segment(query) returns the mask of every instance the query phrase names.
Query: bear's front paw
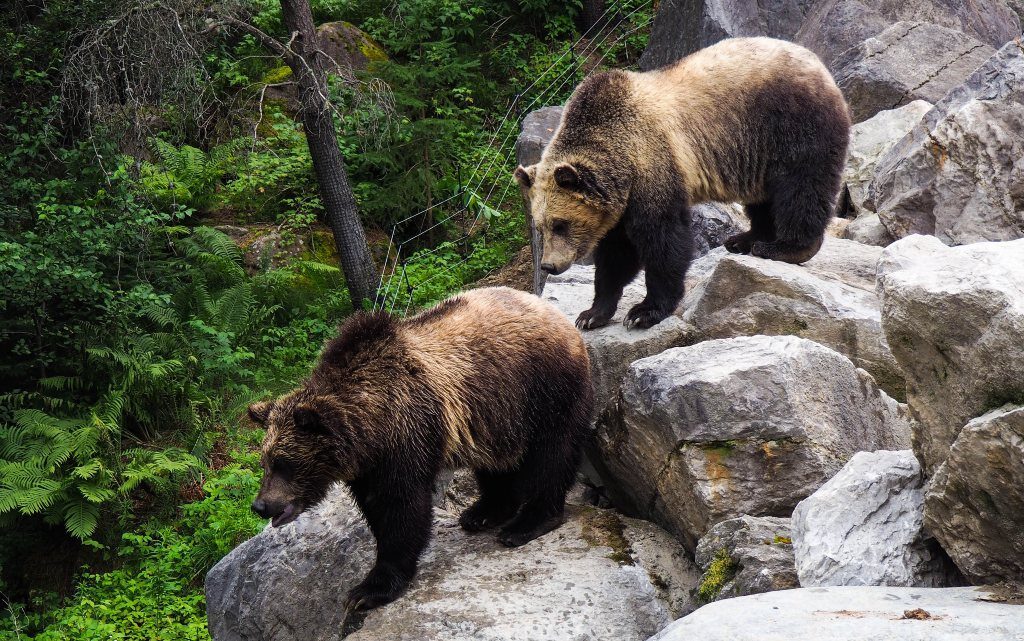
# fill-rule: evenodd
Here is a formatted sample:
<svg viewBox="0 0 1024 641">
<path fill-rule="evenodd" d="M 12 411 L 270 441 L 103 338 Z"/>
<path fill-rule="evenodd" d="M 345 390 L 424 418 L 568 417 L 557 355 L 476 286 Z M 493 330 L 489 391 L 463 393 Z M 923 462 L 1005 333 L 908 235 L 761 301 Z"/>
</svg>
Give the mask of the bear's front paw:
<svg viewBox="0 0 1024 641">
<path fill-rule="evenodd" d="M 635 328 L 642 329 L 647 329 L 659 323 L 669 315 L 654 305 L 646 302 L 641 302 L 629 310 L 622 323 L 629 329 Z"/>
<path fill-rule="evenodd" d="M 750 254 L 755 240 L 751 232 L 744 232 L 732 236 L 725 241 L 724 245 L 728 252 L 738 254 Z"/>
<path fill-rule="evenodd" d="M 599 328 L 605 326 L 610 322 L 612 314 L 603 312 L 592 307 L 592 308 L 580 313 L 575 322 L 577 328 L 583 330 L 587 330 Z"/>
<path fill-rule="evenodd" d="M 355 610 L 369 610 L 391 602 L 397 598 L 408 583 L 408 579 L 393 571 L 388 571 L 375 567 L 365 579 L 348 593 L 346 601 L 346 609 Z"/>
</svg>

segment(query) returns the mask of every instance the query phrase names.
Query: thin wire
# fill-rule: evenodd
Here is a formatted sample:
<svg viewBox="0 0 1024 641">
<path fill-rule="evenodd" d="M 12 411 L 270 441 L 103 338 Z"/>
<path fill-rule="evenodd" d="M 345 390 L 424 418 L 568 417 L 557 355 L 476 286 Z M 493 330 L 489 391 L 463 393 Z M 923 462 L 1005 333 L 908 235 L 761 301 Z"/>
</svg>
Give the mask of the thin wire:
<svg viewBox="0 0 1024 641">
<path fill-rule="evenodd" d="M 501 120 L 489 139 L 487 146 L 491 147 L 509 120 L 510 115 L 525 95 L 545 77 L 568 53 L 573 55 L 573 63 L 557 74 L 533 100 L 519 111 L 516 122 L 547 94 L 557 95 L 569 80 L 574 79 L 582 65 L 580 61 L 601 48 L 620 26 L 634 15 L 651 4 L 651 0 L 647 0 L 610 26 L 606 26 L 602 37 L 588 42 L 577 55 L 575 48 L 615 7 L 611 2 L 597 21 L 523 90 L 514 96 Z M 467 261 L 476 251 L 469 252 L 463 259 L 415 286 L 410 283 L 405 261 L 400 258 L 405 245 L 470 209 L 468 201 L 453 213 L 430 227 L 400 242 L 385 286 L 384 281 L 389 260 L 385 260 L 385 268 L 381 273 L 374 309 L 377 309 L 379 298 L 381 306 L 385 304 L 400 262 L 402 266 L 400 281 L 404 279 L 408 290 L 408 298 L 404 313 L 408 312 L 416 288 L 450 272 Z M 477 193 L 480 189 L 515 129 L 510 126 L 497 149 L 497 153 L 490 154 L 490 162 L 481 175 L 480 171 L 488 156 L 482 157 L 467 180 L 456 194 L 403 219 L 394 225 L 389 240 L 388 257 L 394 245 L 394 239 L 398 226 L 466 194 L 468 185 L 477 180 L 473 193 Z M 469 237 L 482 216 L 484 209 L 501 183 L 492 183 L 485 197 L 481 199 L 482 208 L 474 217 L 468 233 L 452 242 L 457 243 Z M 614 39 L 609 48 L 654 21 L 652 17 Z M 496 206 L 491 209 L 499 209 L 506 199 L 513 183 L 509 179 Z M 592 68 L 600 67 L 611 51 L 606 51 Z M 440 250 L 440 246 L 414 255 L 428 256 Z M 507 165 L 516 147 L 512 147 L 505 155 L 503 165 Z M 398 298 L 397 292 L 391 303 L 389 312 L 393 312 Z"/>
</svg>

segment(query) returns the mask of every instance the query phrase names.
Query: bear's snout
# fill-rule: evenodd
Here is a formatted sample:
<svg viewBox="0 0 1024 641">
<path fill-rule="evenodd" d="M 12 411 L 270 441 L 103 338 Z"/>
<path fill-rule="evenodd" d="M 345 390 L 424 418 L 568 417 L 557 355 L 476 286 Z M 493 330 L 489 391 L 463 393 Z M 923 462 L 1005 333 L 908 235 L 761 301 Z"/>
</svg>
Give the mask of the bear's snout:
<svg viewBox="0 0 1024 641">
<path fill-rule="evenodd" d="M 251 507 L 252 511 L 257 515 L 262 518 L 269 518 L 268 508 L 265 502 L 261 499 L 257 498 L 252 502 Z"/>
</svg>

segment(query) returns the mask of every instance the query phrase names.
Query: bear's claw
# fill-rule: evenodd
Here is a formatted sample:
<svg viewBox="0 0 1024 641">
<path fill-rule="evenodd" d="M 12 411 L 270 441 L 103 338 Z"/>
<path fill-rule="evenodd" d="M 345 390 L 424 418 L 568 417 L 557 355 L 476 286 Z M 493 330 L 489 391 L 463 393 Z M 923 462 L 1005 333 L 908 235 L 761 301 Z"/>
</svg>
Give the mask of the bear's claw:
<svg viewBox="0 0 1024 641">
<path fill-rule="evenodd" d="M 725 241 L 724 245 L 728 252 L 736 254 L 750 254 L 754 243 L 755 239 L 752 233 L 748 231 L 733 235 Z"/>
<path fill-rule="evenodd" d="M 611 319 L 610 315 L 600 313 L 591 308 L 580 313 L 576 320 L 575 324 L 578 329 L 585 330 L 596 329 L 607 325 Z"/>
<path fill-rule="evenodd" d="M 656 308 L 648 304 L 641 302 L 629 310 L 623 321 L 624 326 L 628 329 L 647 329 L 659 323 L 669 315 L 662 312 Z"/>
</svg>

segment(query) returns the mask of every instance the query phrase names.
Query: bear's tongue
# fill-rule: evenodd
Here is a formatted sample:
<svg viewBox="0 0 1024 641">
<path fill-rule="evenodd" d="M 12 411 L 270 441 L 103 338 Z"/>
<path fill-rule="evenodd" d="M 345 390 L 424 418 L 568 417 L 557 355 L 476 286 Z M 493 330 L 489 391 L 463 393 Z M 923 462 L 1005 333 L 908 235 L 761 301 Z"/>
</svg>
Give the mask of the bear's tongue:
<svg viewBox="0 0 1024 641">
<path fill-rule="evenodd" d="M 295 517 L 295 508 L 294 504 L 288 504 L 284 510 L 280 514 L 273 518 L 271 523 L 273 527 L 279 527 L 290 522 Z"/>
</svg>

